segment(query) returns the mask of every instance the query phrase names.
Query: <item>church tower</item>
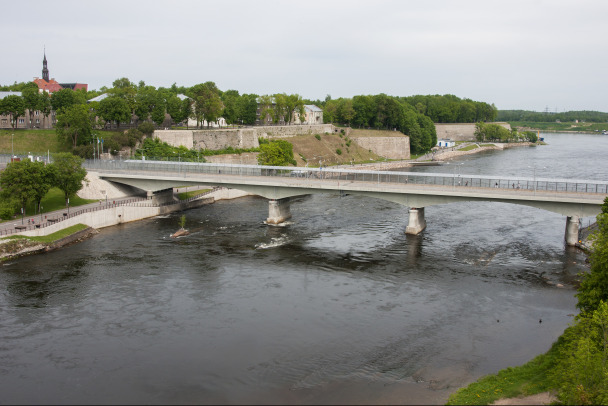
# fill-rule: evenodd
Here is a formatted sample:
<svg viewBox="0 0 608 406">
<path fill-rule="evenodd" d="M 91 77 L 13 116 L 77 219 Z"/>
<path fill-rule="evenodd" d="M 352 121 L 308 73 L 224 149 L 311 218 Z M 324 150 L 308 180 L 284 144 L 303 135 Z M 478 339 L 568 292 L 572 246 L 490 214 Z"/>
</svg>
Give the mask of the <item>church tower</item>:
<svg viewBox="0 0 608 406">
<path fill-rule="evenodd" d="M 47 67 L 47 61 L 45 51 L 44 52 L 43 66 L 42 73 L 42 78 L 46 81 L 48 82 L 49 80 L 49 71 Z"/>
</svg>

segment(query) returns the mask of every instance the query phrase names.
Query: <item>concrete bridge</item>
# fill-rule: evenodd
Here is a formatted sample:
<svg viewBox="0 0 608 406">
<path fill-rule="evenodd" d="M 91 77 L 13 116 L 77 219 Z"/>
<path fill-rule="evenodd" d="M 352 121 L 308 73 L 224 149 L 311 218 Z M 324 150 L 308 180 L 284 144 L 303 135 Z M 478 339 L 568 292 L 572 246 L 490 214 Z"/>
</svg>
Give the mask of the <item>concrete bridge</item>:
<svg viewBox="0 0 608 406">
<path fill-rule="evenodd" d="M 171 198 L 169 192 L 175 187 L 198 185 L 221 186 L 245 191 L 269 199 L 269 214 L 266 223 L 275 224 L 280 223 L 291 217 L 290 198 L 315 193 L 337 193 L 373 197 L 398 203 L 409 208 L 409 222 L 405 232 L 411 234 L 418 234 L 427 227 L 424 214 L 425 207 L 463 201 L 485 201 L 509 203 L 530 206 L 557 213 L 566 216 L 565 238 L 568 245 L 575 245 L 578 241 L 579 218 L 599 215 L 604 198 L 608 195 L 608 181 L 489 176 L 476 175 L 357 170 L 353 168 L 328 168 L 276 167 L 266 166 L 129 160 L 125 161 L 98 161 L 85 163 L 88 170 L 97 172 L 102 179 L 127 185 L 146 191 L 149 198 L 161 201 Z"/>
</svg>

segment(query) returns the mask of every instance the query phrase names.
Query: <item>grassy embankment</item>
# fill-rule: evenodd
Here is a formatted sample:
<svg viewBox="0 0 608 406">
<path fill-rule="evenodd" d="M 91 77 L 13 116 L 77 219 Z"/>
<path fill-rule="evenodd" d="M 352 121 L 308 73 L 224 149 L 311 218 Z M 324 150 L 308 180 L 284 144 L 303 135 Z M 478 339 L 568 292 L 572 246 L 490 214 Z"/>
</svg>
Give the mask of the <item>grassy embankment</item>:
<svg viewBox="0 0 608 406">
<path fill-rule="evenodd" d="M 353 142 L 352 138 L 361 137 L 404 137 L 404 134 L 399 132 L 379 130 L 361 130 L 351 129 L 350 133 L 350 137 L 340 133 L 334 134 L 302 135 L 288 138 L 288 140 L 293 146 L 294 157 L 298 166 L 304 166 L 307 164 L 313 167 L 318 167 L 321 163 L 325 166 L 368 163 L 388 160 Z"/>
<path fill-rule="evenodd" d="M 447 405 L 488 405 L 501 398 L 512 398 L 522 396 L 528 396 L 557 389 L 550 376 L 559 358 L 559 347 L 563 344 L 562 340 L 558 340 L 547 353 L 538 356 L 524 365 L 504 369 L 495 374 L 484 376 L 477 381 L 459 390 L 450 396 Z"/>
<path fill-rule="evenodd" d="M 558 132 L 563 131 L 573 132 L 600 133 L 605 130 L 608 130 L 608 123 L 579 123 L 567 122 L 563 123 L 549 122 L 509 122 L 512 128 L 522 128 L 549 132 L 554 131 Z"/>
<path fill-rule="evenodd" d="M 88 228 L 88 226 L 83 224 L 76 224 L 66 228 L 53 233 L 49 234 L 45 236 L 35 236 L 35 237 L 19 235 L 15 235 L 9 236 L 2 238 L 2 240 L 20 240 L 25 239 L 33 242 L 45 244 L 50 244 L 61 239 L 69 236 L 77 232 L 84 230 Z"/>
</svg>

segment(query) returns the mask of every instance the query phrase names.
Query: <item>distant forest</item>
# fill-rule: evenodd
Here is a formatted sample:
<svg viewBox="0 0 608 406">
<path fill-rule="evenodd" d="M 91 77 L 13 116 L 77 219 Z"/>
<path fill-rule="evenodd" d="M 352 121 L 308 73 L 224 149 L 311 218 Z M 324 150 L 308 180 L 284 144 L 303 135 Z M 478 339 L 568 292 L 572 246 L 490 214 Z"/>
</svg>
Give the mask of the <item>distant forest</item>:
<svg viewBox="0 0 608 406">
<path fill-rule="evenodd" d="M 545 112 L 538 112 L 522 110 L 498 110 L 497 121 L 516 122 L 555 122 L 559 120 L 561 122 L 575 122 L 576 120 L 591 123 L 604 123 L 608 122 L 608 113 L 593 111 L 571 111 L 559 113 Z"/>
</svg>

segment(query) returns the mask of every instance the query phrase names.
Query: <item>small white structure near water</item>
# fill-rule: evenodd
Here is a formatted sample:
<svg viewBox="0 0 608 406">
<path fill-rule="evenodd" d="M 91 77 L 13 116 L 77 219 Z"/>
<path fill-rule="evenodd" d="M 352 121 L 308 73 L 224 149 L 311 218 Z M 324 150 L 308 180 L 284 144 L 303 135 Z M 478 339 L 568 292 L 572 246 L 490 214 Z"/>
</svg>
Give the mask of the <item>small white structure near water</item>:
<svg viewBox="0 0 608 406">
<path fill-rule="evenodd" d="M 440 139 L 439 141 L 438 139 L 437 146 L 440 147 L 454 147 L 455 145 L 455 141 L 448 139 Z"/>
</svg>

